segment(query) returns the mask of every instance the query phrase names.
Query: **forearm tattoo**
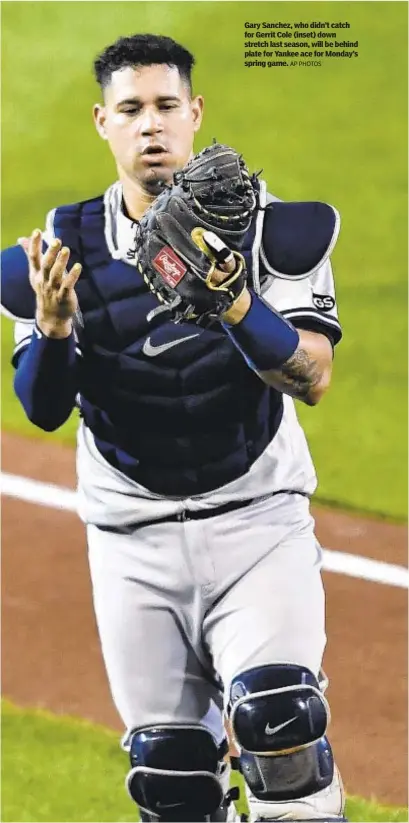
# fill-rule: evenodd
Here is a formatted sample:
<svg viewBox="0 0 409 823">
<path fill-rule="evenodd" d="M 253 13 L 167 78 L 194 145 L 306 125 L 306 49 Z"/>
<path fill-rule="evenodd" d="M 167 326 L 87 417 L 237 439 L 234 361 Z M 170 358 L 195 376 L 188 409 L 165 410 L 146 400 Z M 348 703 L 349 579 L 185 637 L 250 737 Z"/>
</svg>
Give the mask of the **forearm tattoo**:
<svg viewBox="0 0 409 823">
<path fill-rule="evenodd" d="M 280 367 L 280 376 L 284 385 L 290 389 L 292 395 L 298 398 L 303 399 L 307 397 L 309 392 L 319 383 L 322 377 L 322 371 L 317 362 L 304 349 L 300 348 Z"/>
</svg>

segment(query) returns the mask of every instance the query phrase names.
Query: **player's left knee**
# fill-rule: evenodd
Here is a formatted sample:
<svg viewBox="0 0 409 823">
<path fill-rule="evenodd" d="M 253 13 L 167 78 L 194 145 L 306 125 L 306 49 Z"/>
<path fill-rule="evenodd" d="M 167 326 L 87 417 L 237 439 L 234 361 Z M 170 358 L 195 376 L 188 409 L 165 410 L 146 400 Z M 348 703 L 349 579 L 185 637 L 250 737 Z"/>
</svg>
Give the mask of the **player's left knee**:
<svg viewBox="0 0 409 823">
<path fill-rule="evenodd" d="M 249 670 L 233 679 L 231 688 L 230 717 L 235 738 L 242 750 L 240 758 L 242 771 L 249 788 L 256 797 L 271 801 L 286 800 L 303 797 L 322 790 L 331 784 L 334 774 L 334 765 L 331 747 L 325 735 L 329 719 L 329 708 L 318 681 L 310 670 L 300 666 L 280 664 L 263 666 Z"/>
</svg>

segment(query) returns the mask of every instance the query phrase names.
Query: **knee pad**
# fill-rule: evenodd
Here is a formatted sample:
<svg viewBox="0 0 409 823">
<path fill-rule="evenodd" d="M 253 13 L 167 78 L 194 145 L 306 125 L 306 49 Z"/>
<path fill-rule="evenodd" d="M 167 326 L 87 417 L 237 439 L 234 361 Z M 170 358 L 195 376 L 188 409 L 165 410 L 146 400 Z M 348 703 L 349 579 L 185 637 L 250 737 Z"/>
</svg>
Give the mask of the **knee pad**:
<svg viewBox="0 0 409 823">
<path fill-rule="evenodd" d="M 200 726 L 160 726 L 137 730 L 132 737 L 129 753 L 132 767 L 126 782 L 130 796 L 137 803 L 146 819 L 156 819 L 170 821 L 203 821 L 221 805 L 223 800 L 223 791 L 218 776 L 220 769 L 219 765 L 224 753 L 219 750 L 209 732 Z"/>
<path fill-rule="evenodd" d="M 296 750 L 317 742 L 325 733 L 330 717 L 328 704 L 320 689 L 318 681 L 311 671 L 304 667 L 287 664 L 263 666 L 251 669 L 234 678 L 231 685 L 230 700 L 230 718 L 234 735 L 239 745 L 247 751 L 257 754 L 277 755 Z"/>
<path fill-rule="evenodd" d="M 325 788 L 331 784 L 334 772 L 334 766 L 331 748 L 325 734 L 330 717 L 328 704 L 313 673 L 308 668 L 287 664 L 264 666 L 252 669 L 238 676 L 232 681 L 230 697 L 230 716 L 234 735 L 242 750 L 240 758 L 241 770 L 250 789 L 257 798 L 268 800 L 287 800 L 302 797 Z"/>
</svg>

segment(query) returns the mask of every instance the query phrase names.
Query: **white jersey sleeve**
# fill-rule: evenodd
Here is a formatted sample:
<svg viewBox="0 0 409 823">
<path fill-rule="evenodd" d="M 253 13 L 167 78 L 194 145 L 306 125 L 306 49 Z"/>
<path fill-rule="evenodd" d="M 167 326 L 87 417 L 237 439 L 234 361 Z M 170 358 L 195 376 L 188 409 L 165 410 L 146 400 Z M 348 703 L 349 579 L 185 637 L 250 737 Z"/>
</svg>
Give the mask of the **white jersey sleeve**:
<svg viewBox="0 0 409 823">
<path fill-rule="evenodd" d="M 293 323 L 296 327 L 327 334 L 335 345 L 342 338 L 342 330 L 339 321 L 331 262 L 327 260 L 311 277 L 300 280 L 283 279 L 276 277 L 270 278 L 262 291 L 262 297 L 270 305 Z"/>
</svg>

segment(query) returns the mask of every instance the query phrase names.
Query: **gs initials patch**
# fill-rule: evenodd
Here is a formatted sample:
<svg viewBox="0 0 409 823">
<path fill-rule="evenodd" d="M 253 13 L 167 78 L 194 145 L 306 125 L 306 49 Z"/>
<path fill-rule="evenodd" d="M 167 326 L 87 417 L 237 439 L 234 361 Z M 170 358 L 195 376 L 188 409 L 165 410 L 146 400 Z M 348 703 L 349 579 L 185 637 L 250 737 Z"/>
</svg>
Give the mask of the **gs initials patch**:
<svg viewBox="0 0 409 823">
<path fill-rule="evenodd" d="M 333 297 L 329 295 L 322 295 L 313 293 L 313 303 L 316 308 L 323 312 L 327 312 L 334 308 L 335 304 L 335 301 Z"/>
</svg>

